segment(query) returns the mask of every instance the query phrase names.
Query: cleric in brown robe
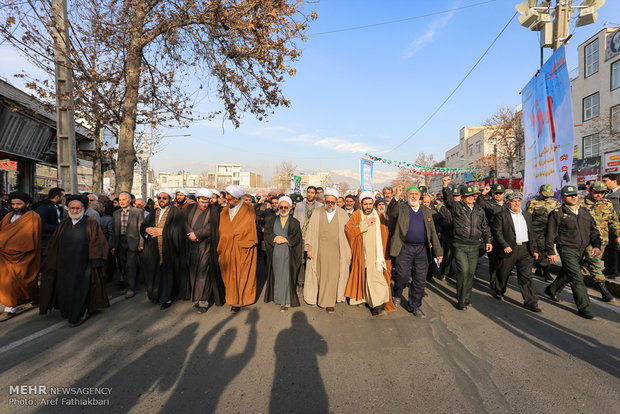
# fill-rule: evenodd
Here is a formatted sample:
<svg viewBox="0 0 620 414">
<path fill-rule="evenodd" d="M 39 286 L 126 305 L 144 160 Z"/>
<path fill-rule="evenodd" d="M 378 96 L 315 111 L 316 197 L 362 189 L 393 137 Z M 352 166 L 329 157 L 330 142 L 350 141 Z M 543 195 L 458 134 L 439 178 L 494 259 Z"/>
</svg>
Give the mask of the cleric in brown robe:
<svg viewBox="0 0 620 414">
<path fill-rule="evenodd" d="M 281 311 L 285 311 L 292 307 L 296 307 L 300 305 L 296 290 L 297 280 L 303 252 L 303 243 L 300 222 L 290 214 L 292 203 L 291 198 L 287 196 L 279 197 L 278 204 L 279 215 L 267 215 L 265 219 L 264 236 L 266 253 L 267 277 L 265 292 L 265 302 L 273 301 L 281 306 Z"/>
<path fill-rule="evenodd" d="M 254 303 L 256 298 L 257 237 L 255 209 L 241 201 L 245 192 L 241 187 L 232 185 L 226 188 L 226 196 L 227 204 L 220 213 L 218 256 L 220 268 L 226 291 L 226 302 L 232 306 L 231 312 L 238 312 L 240 308 Z"/>
<path fill-rule="evenodd" d="M 27 194 L 19 192 L 14 192 L 8 195 L 12 211 L 5 216 L 0 223 L 0 302 L 5 306 L 3 314 L 0 318 L 0 322 L 8 320 L 17 315 L 17 307 L 32 301 L 34 304 L 38 299 L 38 287 L 37 283 L 40 261 L 40 248 L 42 227 L 40 216 L 30 209 L 31 197 Z"/>
<path fill-rule="evenodd" d="M 68 319 L 69 323 L 72 327 L 80 325 L 94 312 L 98 309 L 109 307 L 109 303 L 104 284 L 104 266 L 108 253 L 108 245 L 100 225 L 96 220 L 85 215 L 89 203 L 87 197 L 80 195 L 74 195 L 67 198 L 68 216 L 57 227 L 49 242 L 41 268 L 40 313 L 45 316 L 52 308 L 60 308 L 61 316 Z"/>
<path fill-rule="evenodd" d="M 181 210 L 171 204 L 174 195 L 170 189 L 161 187 L 158 191 L 157 202 L 157 208 L 144 219 L 139 232 L 145 240 L 144 249 L 141 255 L 141 269 L 147 288 L 147 296 L 151 302 L 160 304 L 160 308 L 164 310 L 171 306 L 173 299 L 179 295 L 184 297 L 187 290 L 188 277 L 186 257 L 187 247 L 187 236 L 185 230 L 185 216 Z"/>
<path fill-rule="evenodd" d="M 185 212 L 186 217 L 185 230 L 189 243 L 188 249 L 189 281 L 186 298 L 196 302 L 196 307 L 199 313 L 206 313 L 210 303 L 214 303 L 218 306 L 223 306 L 225 299 L 225 291 L 218 264 L 217 255 L 218 232 L 220 213 L 219 208 L 210 204 L 214 192 L 205 188 L 201 188 L 196 191 L 197 202 L 188 206 Z"/>
</svg>

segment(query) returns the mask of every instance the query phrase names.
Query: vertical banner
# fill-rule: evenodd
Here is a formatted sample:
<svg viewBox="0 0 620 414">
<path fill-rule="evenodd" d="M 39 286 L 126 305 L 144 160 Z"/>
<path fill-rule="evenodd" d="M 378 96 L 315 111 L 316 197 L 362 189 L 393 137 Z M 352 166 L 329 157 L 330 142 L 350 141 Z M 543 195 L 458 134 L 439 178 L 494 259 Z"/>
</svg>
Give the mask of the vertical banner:
<svg viewBox="0 0 620 414">
<path fill-rule="evenodd" d="M 525 169 L 524 196 L 526 200 L 536 196 L 541 184 L 551 184 L 557 196 L 562 186 L 570 183 L 570 177 L 574 152 L 574 139 L 571 92 L 565 54 L 565 45 L 561 45 L 541 68 L 539 72 L 533 77 L 522 91 L 523 115 L 523 123 L 525 139 Z"/>
<path fill-rule="evenodd" d="M 374 162 L 370 160 L 362 158 L 360 161 L 360 174 L 361 178 L 360 181 L 360 188 L 364 190 L 368 190 L 373 191 L 373 170 Z"/>
</svg>

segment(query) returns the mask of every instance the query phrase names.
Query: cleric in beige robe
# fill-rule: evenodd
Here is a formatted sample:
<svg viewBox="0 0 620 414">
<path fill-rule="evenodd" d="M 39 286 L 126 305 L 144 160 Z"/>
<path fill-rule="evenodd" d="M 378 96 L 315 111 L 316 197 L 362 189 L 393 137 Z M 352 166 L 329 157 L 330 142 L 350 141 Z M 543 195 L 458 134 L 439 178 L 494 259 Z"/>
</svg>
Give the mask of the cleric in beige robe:
<svg viewBox="0 0 620 414">
<path fill-rule="evenodd" d="M 325 191 L 325 206 L 317 207 L 311 217 L 305 239 L 305 250 L 308 256 L 305 278 L 304 291 L 304 300 L 309 304 L 325 308 L 328 313 L 333 313 L 336 302 L 346 302 L 345 291 L 349 275 L 349 267 L 351 260 L 351 250 L 345 232 L 345 226 L 349 218 L 344 210 L 336 206 L 338 195 L 337 190 L 328 187 Z"/>
</svg>

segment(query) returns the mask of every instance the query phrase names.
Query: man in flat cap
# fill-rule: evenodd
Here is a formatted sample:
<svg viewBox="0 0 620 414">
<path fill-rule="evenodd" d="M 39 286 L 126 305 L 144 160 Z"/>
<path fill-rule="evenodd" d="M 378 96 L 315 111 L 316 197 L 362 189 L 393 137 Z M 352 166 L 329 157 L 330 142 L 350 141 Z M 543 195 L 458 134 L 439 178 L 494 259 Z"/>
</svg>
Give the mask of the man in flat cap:
<svg viewBox="0 0 620 414">
<path fill-rule="evenodd" d="M 197 302 L 195 306 L 199 313 L 206 313 L 210 303 L 223 307 L 225 300 L 224 287 L 218 264 L 217 249 L 220 214 L 218 207 L 210 203 L 213 197 L 212 189 L 201 188 L 196 191 L 197 202 L 188 206 L 185 212 L 185 231 L 188 241 L 189 284 L 185 293 L 185 298 Z"/>
<path fill-rule="evenodd" d="M 476 201 L 478 205 L 484 209 L 488 226 L 492 228 L 494 219 L 507 207 L 504 201 L 504 195 L 506 191 L 505 187 L 501 184 L 493 184 L 495 185 L 485 187 Z M 499 265 L 501 249 L 497 245 L 493 245 L 493 250 L 487 253 L 489 261 L 489 283 L 492 290 L 495 282 Z M 491 191 L 491 199 L 489 199 L 487 195 Z"/>
<path fill-rule="evenodd" d="M 90 203 L 87 197 L 82 195 L 73 195 L 67 198 L 68 216 L 57 227 L 50 240 L 46 253 L 46 257 L 41 266 L 40 313 L 44 315 L 54 308 L 60 309 L 61 316 L 68 319 L 70 326 L 75 327 L 87 320 L 90 314 L 101 308 L 109 307 L 109 303 L 104 284 L 104 266 L 108 253 L 108 245 L 100 225 L 95 219 L 84 214 Z"/>
<path fill-rule="evenodd" d="M 540 254 L 536 262 L 536 274 L 542 277 L 547 281 L 553 280 L 549 272 L 549 261 L 545 252 L 545 245 L 546 229 L 549 213 L 554 210 L 560 207 L 560 202 L 554 197 L 554 191 L 552 186 L 548 184 L 542 184 L 539 189 L 539 194 L 536 198 L 532 199 L 527 202 L 526 209 L 532 216 L 533 227 L 535 234 L 537 247 Z"/>
<path fill-rule="evenodd" d="M 538 306 L 538 296 L 532 280 L 531 272 L 533 260 L 538 258 L 539 254 L 530 213 L 521 210 L 522 194 L 517 192 L 507 194 L 506 199 L 509 208 L 501 211 L 494 221 L 493 230 L 495 245 L 498 246 L 500 262 L 495 285 L 492 287 L 495 299 L 502 300 L 506 292 L 508 279 L 512 270 L 516 265 L 519 287 L 524 300 L 524 307 L 533 312 L 542 312 Z"/>
<path fill-rule="evenodd" d="M 226 303 L 231 304 L 231 312 L 236 313 L 242 307 L 253 304 L 256 300 L 256 272 L 258 248 L 257 247 L 258 241 L 256 225 L 256 214 L 253 207 L 242 202 L 245 190 L 237 185 L 231 185 L 226 188 L 226 196 L 227 206 L 221 210 L 219 224 L 219 243 L 217 249 L 219 263 L 223 281 L 225 286 Z"/>
<path fill-rule="evenodd" d="M 304 300 L 309 304 L 325 308 L 327 313 L 334 314 L 336 302 L 346 302 L 345 292 L 349 274 L 349 268 L 351 260 L 351 249 L 345 233 L 345 226 L 349 219 L 347 213 L 336 205 L 339 194 L 336 189 L 328 187 L 324 189 L 325 205 L 316 207 L 310 219 L 306 235 L 304 239 L 307 256 L 304 290 Z"/>
<path fill-rule="evenodd" d="M 443 251 L 434 224 L 432 210 L 420 204 L 421 193 L 418 187 L 410 186 L 406 191 L 406 201 L 399 201 L 403 191 L 403 186 L 398 186 L 392 199 L 388 206 L 388 216 L 396 223 L 393 236 L 390 241 L 390 255 L 396 258 L 396 271 L 393 275 L 394 283 L 393 300 L 396 307 L 400 304 L 400 298 L 405 287 L 409 285 L 408 310 L 418 317 L 426 317 L 421 308 L 429 266 L 437 266 L 432 260 L 432 253 L 441 262 L 443 258 Z"/>
<path fill-rule="evenodd" d="M 477 192 L 473 186 L 463 185 L 460 190 L 462 198 L 461 202 L 455 202 L 452 189 L 448 187 L 451 181 L 451 177 L 443 177 L 443 197 L 446 207 L 450 210 L 452 217 L 454 242 L 453 243 L 455 259 L 457 266 L 457 309 L 466 310 L 471 303 L 471 294 L 473 286 L 473 280 L 478 263 L 480 240 L 484 240 L 486 253 L 491 252 L 493 248 L 491 231 L 487 223 L 484 210 L 474 202 L 474 197 Z"/>
<path fill-rule="evenodd" d="M 562 263 L 562 268 L 559 275 L 544 291 L 551 300 L 559 302 L 558 294 L 566 284 L 571 284 L 574 300 L 580 316 L 587 319 L 592 319 L 591 305 L 581 270 L 581 261 L 588 246 L 592 246 L 592 257 L 600 257 L 601 238 L 595 222 L 585 207 L 578 207 L 578 191 L 576 186 L 569 185 L 562 188 L 561 193 L 563 205 L 550 213 L 546 233 L 546 252 L 551 262 L 555 263 L 557 258 L 554 248 L 555 244 Z"/>
<path fill-rule="evenodd" d="M 0 222 L 0 301 L 4 306 L 4 312 L 0 317 L 0 322 L 8 320 L 17 315 L 18 306 L 30 302 L 36 302 L 38 298 L 38 287 L 37 282 L 40 263 L 41 250 L 40 246 L 41 240 L 41 217 L 30 209 L 32 198 L 27 194 L 19 192 L 14 192 L 8 195 L 11 210 Z"/>
</svg>

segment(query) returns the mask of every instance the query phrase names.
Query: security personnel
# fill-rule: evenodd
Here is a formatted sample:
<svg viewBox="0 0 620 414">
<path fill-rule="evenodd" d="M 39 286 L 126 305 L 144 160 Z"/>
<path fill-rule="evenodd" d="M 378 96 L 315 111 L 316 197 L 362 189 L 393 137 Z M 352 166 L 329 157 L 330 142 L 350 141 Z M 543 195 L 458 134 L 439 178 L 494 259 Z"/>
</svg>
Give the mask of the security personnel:
<svg viewBox="0 0 620 414">
<path fill-rule="evenodd" d="M 503 200 L 505 191 L 505 187 L 500 184 L 495 184 L 492 186 L 486 186 L 477 200 L 477 204 L 484 209 L 489 227 L 493 227 L 493 222 L 498 215 L 507 207 Z M 495 282 L 499 265 L 501 249 L 496 245 L 494 245 L 492 251 L 486 253 L 489 260 L 489 272 L 490 276 L 489 281 L 491 289 L 495 284 Z M 490 201 L 486 195 L 490 192 L 492 193 L 492 197 Z"/>
<path fill-rule="evenodd" d="M 592 247 L 588 247 L 582 264 L 587 274 L 589 273 L 593 278 L 595 283 L 600 291 L 604 302 L 611 302 L 614 298 L 607 289 L 605 283 L 605 277 L 603 273 L 603 263 L 602 259 L 609 244 L 609 230 L 612 229 L 615 235 L 620 234 L 620 223 L 612 203 L 609 199 L 604 198 L 607 191 L 606 185 L 600 181 L 595 181 L 590 184 L 588 197 L 579 200 L 579 206 L 584 207 L 588 210 L 594 219 L 601 238 L 601 249 L 602 255 L 596 257 L 592 255 Z M 615 241 L 620 242 L 620 237 Z M 614 248 L 612 243 L 609 248 Z"/>
<path fill-rule="evenodd" d="M 439 279 L 443 281 L 448 277 L 454 279 L 454 268 L 453 264 L 454 258 L 453 242 L 454 238 L 453 233 L 453 228 L 452 215 L 449 209 L 442 205 L 442 207 L 439 211 L 439 221 L 440 236 L 444 253 L 444 257 L 440 269 L 440 274 Z M 454 188 L 452 191 L 454 202 L 460 202 L 461 200 L 460 188 Z"/>
<path fill-rule="evenodd" d="M 470 300 L 474 276 L 478 261 L 478 253 L 481 238 L 485 243 L 485 249 L 488 254 L 492 249 L 492 237 L 483 209 L 474 202 L 475 187 L 465 185 L 460 188 L 462 200 L 458 202 L 454 201 L 453 192 L 448 186 L 451 181 L 451 177 L 443 177 L 443 196 L 446 206 L 452 214 L 453 232 L 454 239 L 453 244 L 454 255 L 457 265 L 457 309 L 464 310 L 471 304 Z"/>
<path fill-rule="evenodd" d="M 544 291 L 551 300 L 559 302 L 557 295 L 566 284 L 570 283 L 579 315 L 587 319 L 592 319 L 591 306 L 581 271 L 580 263 L 589 244 L 592 246 L 592 257 L 600 256 L 601 239 L 594 220 L 587 209 L 578 205 L 578 191 L 576 186 L 569 185 L 562 188 L 561 193 L 563 205 L 550 213 L 546 233 L 546 252 L 550 261 L 554 263 L 558 260 L 554 250 L 555 244 L 562 263 L 562 269 L 559 275 Z"/>
<path fill-rule="evenodd" d="M 547 281 L 553 280 L 549 272 L 549 261 L 545 253 L 545 243 L 546 229 L 549 213 L 554 210 L 560 208 L 561 205 L 557 199 L 553 198 L 554 194 L 553 187 L 548 184 L 542 184 L 539 189 L 539 196 L 527 202 L 526 209 L 532 216 L 533 227 L 535 234 L 538 251 L 541 252 L 536 263 L 536 274 L 543 277 Z"/>
<path fill-rule="evenodd" d="M 538 305 L 538 296 L 532 280 L 531 270 L 533 261 L 539 255 L 530 213 L 526 211 L 521 211 L 522 193 L 512 192 L 506 195 L 508 208 L 501 211 L 494 221 L 493 232 L 495 246 L 498 246 L 500 259 L 496 282 L 494 287 L 494 297 L 501 301 L 507 289 L 507 283 L 512 269 L 516 266 L 519 285 L 524 301 L 524 308 L 534 312 L 542 312 Z"/>
</svg>

